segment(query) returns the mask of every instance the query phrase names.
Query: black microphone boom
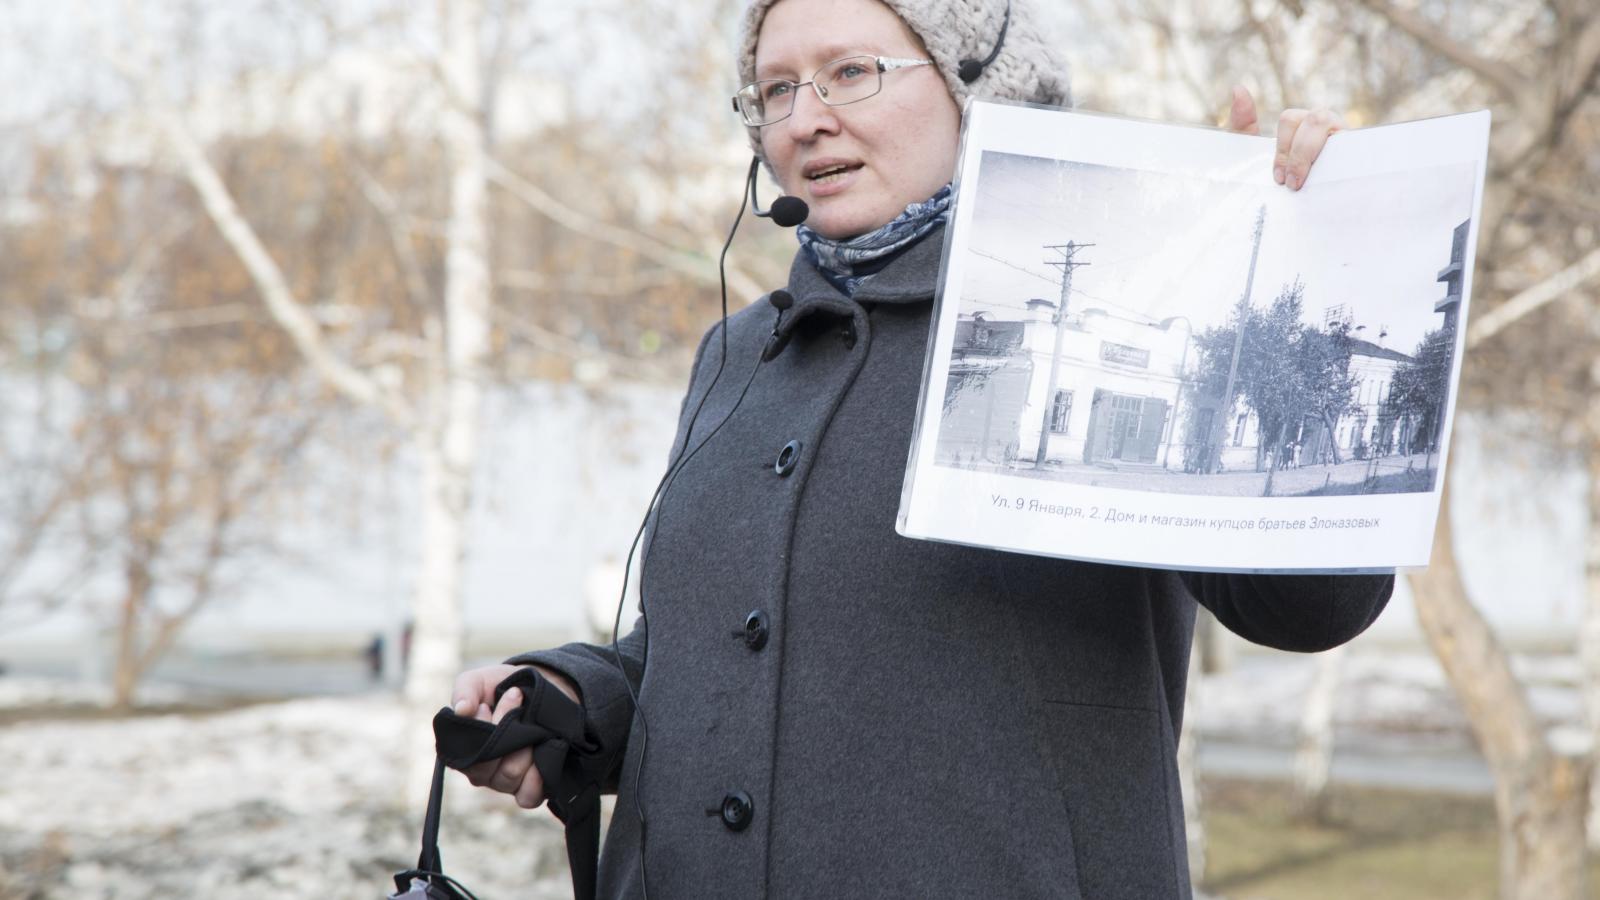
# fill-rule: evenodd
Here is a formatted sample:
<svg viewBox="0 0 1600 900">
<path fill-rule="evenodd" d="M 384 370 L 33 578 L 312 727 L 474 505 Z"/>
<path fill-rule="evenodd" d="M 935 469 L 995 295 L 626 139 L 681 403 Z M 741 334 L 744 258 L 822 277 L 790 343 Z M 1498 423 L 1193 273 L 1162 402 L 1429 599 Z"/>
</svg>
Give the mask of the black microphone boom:
<svg viewBox="0 0 1600 900">
<path fill-rule="evenodd" d="M 755 216 L 770 219 L 781 227 L 795 227 L 804 222 L 809 214 L 809 206 L 803 201 L 796 197 L 785 195 L 775 200 L 770 210 L 762 211 L 756 193 L 756 181 L 760 162 L 759 157 L 753 157 L 747 176 L 747 192 L 749 197 L 751 210 Z"/>
</svg>

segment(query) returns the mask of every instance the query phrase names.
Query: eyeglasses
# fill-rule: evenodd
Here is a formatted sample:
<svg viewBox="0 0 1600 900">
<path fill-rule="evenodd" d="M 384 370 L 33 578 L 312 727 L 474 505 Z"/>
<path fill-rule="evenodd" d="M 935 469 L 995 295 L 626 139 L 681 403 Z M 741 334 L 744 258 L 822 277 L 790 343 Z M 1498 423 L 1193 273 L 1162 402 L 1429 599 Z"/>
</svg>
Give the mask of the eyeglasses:
<svg viewBox="0 0 1600 900">
<path fill-rule="evenodd" d="M 733 98 L 733 107 L 747 126 L 760 127 L 781 121 L 792 114 L 798 89 L 810 84 L 823 104 L 836 107 L 866 99 L 881 91 L 883 74 L 892 70 L 933 64 L 930 59 L 903 59 L 869 56 L 852 56 L 829 62 L 817 71 L 809 81 L 800 83 L 779 79 L 757 81 L 744 85 Z"/>
</svg>

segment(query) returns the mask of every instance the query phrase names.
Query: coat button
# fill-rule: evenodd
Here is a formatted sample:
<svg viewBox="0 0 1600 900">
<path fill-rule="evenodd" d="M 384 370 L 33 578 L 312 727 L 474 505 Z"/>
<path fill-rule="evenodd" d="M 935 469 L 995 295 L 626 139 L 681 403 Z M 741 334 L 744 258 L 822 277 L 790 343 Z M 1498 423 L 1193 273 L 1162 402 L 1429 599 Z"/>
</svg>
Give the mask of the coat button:
<svg viewBox="0 0 1600 900">
<path fill-rule="evenodd" d="M 753 651 L 761 651 L 768 641 L 769 629 L 766 616 L 761 610 L 756 610 L 749 613 L 745 621 L 743 635 L 746 645 Z"/>
<path fill-rule="evenodd" d="M 753 817 L 753 802 L 747 793 L 740 791 L 735 791 L 726 795 L 723 799 L 721 807 L 721 817 L 724 824 L 729 830 L 736 832 L 745 830 L 749 825 Z"/>
<path fill-rule="evenodd" d="M 844 346 L 848 349 L 853 349 L 857 341 L 857 336 L 855 327 L 853 323 L 847 323 L 840 329 L 840 336 Z"/>
<path fill-rule="evenodd" d="M 793 471 L 799 459 L 802 443 L 797 440 L 791 440 L 781 449 L 774 466 L 774 470 L 778 476 L 786 477 Z"/>
</svg>

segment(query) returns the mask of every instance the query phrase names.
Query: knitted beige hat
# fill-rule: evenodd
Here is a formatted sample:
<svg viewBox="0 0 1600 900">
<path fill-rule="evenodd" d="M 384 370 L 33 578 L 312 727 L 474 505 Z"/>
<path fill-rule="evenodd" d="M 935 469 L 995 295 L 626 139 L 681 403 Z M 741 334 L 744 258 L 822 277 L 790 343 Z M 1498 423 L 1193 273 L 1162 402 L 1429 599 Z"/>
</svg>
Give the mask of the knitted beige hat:
<svg viewBox="0 0 1600 900">
<path fill-rule="evenodd" d="M 1062 106 L 1071 106 L 1068 69 L 1037 20 L 1031 0 L 880 0 L 900 17 L 925 45 L 959 107 L 969 98 L 1011 100 Z M 780 0 L 752 0 L 743 18 L 737 64 L 740 85 L 755 81 L 755 52 L 761 25 L 769 9 Z M 1009 1 L 1010 17 L 999 54 L 970 85 L 959 75 L 962 60 L 987 60 L 999 39 Z M 749 129 L 753 149 L 760 156 L 759 130 Z"/>
</svg>

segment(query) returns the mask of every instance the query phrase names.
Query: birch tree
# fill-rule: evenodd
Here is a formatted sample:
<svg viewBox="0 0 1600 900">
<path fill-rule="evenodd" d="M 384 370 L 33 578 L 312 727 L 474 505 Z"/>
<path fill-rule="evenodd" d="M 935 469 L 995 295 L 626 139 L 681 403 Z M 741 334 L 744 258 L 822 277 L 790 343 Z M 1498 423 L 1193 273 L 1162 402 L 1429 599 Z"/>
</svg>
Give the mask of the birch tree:
<svg viewBox="0 0 1600 900">
<path fill-rule="evenodd" d="M 414 365 L 415 382 L 409 392 L 395 367 L 362 365 L 339 351 L 242 210 L 226 182 L 163 87 L 164 75 L 148 45 L 108 50 L 134 85 L 210 220 L 243 264 L 262 302 L 314 374 L 350 402 L 381 410 L 413 442 L 419 465 L 419 562 L 412 607 L 413 641 L 403 692 L 412 715 L 407 796 L 424 797 L 431 748 L 425 719 L 438 705 L 462 662 L 461 577 L 489 342 L 491 305 L 487 237 L 487 130 L 489 98 L 485 95 L 481 41 L 485 31 L 484 0 L 441 0 L 437 8 L 441 44 L 433 62 L 445 100 L 439 128 L 449 195 L 443 287 L 438 302 L 422 312 L 422 346 Z M 408 347 L 417 344 L 408 334 L 394 337 Z M 138 9 L 129 18 L 137 29 Z"/>
<path fill-rule="evenodd" d="M 1293 805 L 1298 815 L 1313 820 L 1325 819 L 1327 811 L 1327 795 L 1334 743 L 1334 718 L 1339 685 L 1347 644 L 1317 654 L 1313 678 L 1302 710 L 1293 765 Z"/>
</svg>

